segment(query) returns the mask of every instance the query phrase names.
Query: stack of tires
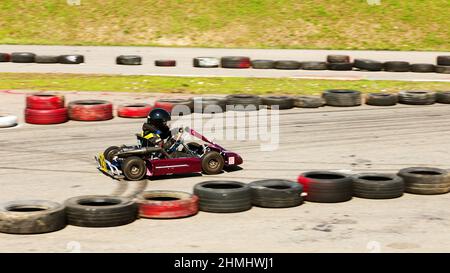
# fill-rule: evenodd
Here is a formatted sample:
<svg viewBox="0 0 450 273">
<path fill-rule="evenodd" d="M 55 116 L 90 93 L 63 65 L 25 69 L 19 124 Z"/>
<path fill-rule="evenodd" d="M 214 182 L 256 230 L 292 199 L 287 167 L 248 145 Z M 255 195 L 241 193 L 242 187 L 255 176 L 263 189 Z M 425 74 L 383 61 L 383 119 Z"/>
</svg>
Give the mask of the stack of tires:
<svg viewBox="0 0 450 273">
<path fill-rule="evenodd" d="M 450 56 L 438 56 L 437 59 L 437 66 L 435 67 L 435 71 L 438 73 L 450 74 Z"/>
<path fill-rule="evenodd" d="M 46 124 L 59 124 L 68 121 L 68 111 L 65 107 L 65 101 L 64 96 L 52 94 L 39 93 L 26 96 L 25 123 L 45 125 Z"/>
</svg>

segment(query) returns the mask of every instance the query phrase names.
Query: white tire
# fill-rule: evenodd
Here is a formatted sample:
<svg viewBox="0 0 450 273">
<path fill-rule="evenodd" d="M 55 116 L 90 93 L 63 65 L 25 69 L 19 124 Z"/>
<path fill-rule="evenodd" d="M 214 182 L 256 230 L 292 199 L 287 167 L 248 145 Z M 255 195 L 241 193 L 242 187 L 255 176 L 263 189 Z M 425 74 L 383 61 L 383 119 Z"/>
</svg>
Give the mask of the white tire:
<svg viewBox="0 0 450 273">
<path fill-rule="evenodd" d="M 16 116 L 9 115 L 5 115 L 5 116 L 0 115 L 0 128 L 6 128 L 16 126 L 18 121 Z"/>
</svg>

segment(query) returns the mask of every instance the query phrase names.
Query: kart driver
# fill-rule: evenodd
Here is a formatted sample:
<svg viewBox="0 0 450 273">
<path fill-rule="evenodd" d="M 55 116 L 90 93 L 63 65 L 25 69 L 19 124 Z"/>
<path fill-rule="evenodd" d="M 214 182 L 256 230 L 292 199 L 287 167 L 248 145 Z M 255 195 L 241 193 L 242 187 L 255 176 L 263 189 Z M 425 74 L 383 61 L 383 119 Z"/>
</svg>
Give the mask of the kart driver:
<svg viewBox="0 0 450 273">
<path fill-rule="evenodd" d="M 142 137 L 147 139 L 149 145 L 162 147 L 165 146 L 163 140 L 170 139 L 172 135 L 170 129 L 166 123 L 172 119 L 170 113 L 163 109 L 155 108 L 149 114 L 147 118 L 147 122 L 143 124 L 142 129 Z"/>
</svg>

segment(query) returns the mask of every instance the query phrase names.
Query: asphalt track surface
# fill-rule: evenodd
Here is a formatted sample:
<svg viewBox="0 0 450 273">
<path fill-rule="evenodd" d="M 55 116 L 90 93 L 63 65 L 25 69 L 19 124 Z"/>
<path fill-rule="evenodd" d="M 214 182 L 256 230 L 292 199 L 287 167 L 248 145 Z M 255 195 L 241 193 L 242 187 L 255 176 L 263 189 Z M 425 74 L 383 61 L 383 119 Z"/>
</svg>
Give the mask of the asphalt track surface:
<svg viewBox="0 0 450 273">
<path fill-rule="evenodd" d="M 439 81 L 450 82 L 450 74 L 399 72 L 327 71 L 286 70 L 266 69 L 235 69 L 213 68 L 195 68 L 192 64 L 192 58 L 197 57 L 248 56 L 254 59 L 263 59 L 309 61 L 325 61 L 328 54 L 347 54 L 354 58 L 366 58 L 381 61 L 407 61 L 413 63 L 427 63 L 436 64 L 436 57 L 440 55 L 450 55 L 450 52 L 427 52 L 393 51 L 309 50 L 263 49 L 223 49 L 201 48 L 174 48 L 150 47 L 62 46 L 14 45 L 0 45 L 0 52 L 33 52 L 40 55 L 81 54 L 85 56 L 86 63 L 78 65 L 56 64 L 40 64 L 0 63 L 0 72 L 43 73 L 70 73 L 93 74 L 138 75 L 225 77 L 251 77 L 274 78 L 282 77 L 314 79 L 371 80 Z M 119 55 L 143 55 L 143 65 L 133 66 L 115 65 L 115 58 Z M 158 59 L 174 59 L 178 62 L 176 67 L 155 67 L 153 61 Z"/>
<path fill-rule="evenodd" d="M 430 166 L 448 169 L 450 165 L 449 155 L 450 105 L 436 104 L 429 106 L 406 106 L 382 107 L 366 106 L 346 108 L 326 107 L 318 109 L 294 109 L 282 111 L 280 117 L 280 146 L 274 151 L 260 151 L 260 141 L 216 140 L 222 145 L 241 154 L 245 160 L 241 170 L 210 176 L 171 176 L 139 182 L 119 183 L 97 171 L 93 157 L 110 145 L 135 143 L 134 133 L 139 131 L 143 120 L 116 118 L 103 122 L 69 122 L 64 124 L 44 126 L 23 124 L 16 128 L 0 129 L 0 202 L 21 199 L 45 199 L 61 202 L 70 197 L 91 194 L 117 194 L 129 197 L 143 190 L 178 190 L 190 192 L 195 184 L 203 181 L 228 179 L 246 182 L 269 178 L 295 179 L 301 172 L 313 170 L 340 170 L 350 172 L 395 172 L 401 168 L 415 166 Z M 18 235 L 0 234 L 0 252 L 251 252 L 450 252 L 450 212 L 448 208 L 450 194 L 430 196 L 406 194 L 401 198 L 389 200 L 371 200 L 355 198 L 348 202 L 334 204 L 306 203 L 298 207 L 285 209 L 267 209 L 255 207 L 243 213 L 219 214 L 200 212 L 195 217 L 173 220 L 159 220 L 141 219 L 125 226 L 109 228 L 88 228 L 69 226 L 58 232 L 36 235 Z M 163 94 L 146 94 L 66 92 L 67 100 L 94 98 L 108 99 L 116 104 L 140 101 L 151 102 Z M 0 92 L 0 112 L 18 115 L 23 123 L 24 91 Z M 202 115 L 194 114 L 193 118 L 202 119 Z"/>
</svg>

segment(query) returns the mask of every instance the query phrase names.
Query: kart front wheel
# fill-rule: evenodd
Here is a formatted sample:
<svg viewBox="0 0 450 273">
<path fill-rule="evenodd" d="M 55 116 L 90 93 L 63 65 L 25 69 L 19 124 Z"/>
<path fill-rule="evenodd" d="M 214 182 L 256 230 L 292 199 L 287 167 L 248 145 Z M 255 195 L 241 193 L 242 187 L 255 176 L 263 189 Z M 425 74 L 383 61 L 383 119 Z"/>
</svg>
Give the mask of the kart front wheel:
<svg viewBox="0 0 450 273">
<path fill-rule="evenodd" d="M 109 160 L 107 161 L 111 162 L 115 155 L 119 152 L 120 148 L 116 146 L 111 146 L 106 149 L 103 154 L 106 160 Z"/>
<path fill-rule="evenodd" d="M 126 179 L 133 181 L 142 180 L 145 176 L 147 171 L 146 164 L 144 160 L 138 157 L 134 156 L 126 158 L 123 162 L 122 167 L 122 169 L 123 173 Z"/>
<path fill-rule="evenodd" d="M 222 172 L 224 165 L 224 159 L 218 152 L 212 151 L 207 153 L 202 157 L 202 169 L 205 174 L 217 174 L 221 172 Z"/>
</svg>

